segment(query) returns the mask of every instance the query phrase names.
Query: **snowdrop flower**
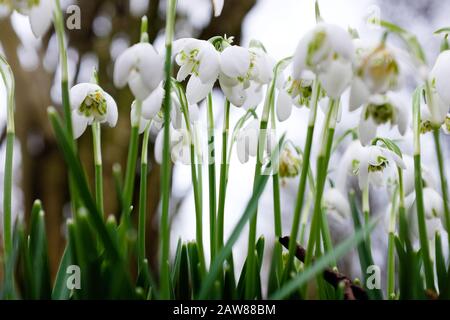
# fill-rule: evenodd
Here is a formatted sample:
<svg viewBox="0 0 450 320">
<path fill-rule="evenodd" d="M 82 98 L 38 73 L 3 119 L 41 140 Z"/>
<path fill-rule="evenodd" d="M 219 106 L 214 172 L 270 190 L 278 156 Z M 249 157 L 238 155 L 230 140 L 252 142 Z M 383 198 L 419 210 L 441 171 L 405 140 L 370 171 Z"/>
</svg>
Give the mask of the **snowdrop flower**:
<svg viewBox="0 0 450 320">
<path fill-rule="evenodd" d="M 427 104 L 429 111 L 427 115 L 431 129 L 440 127 L 446 120 L 450 104 L 450 82 L 448 78 L 450 70 L 450 50 L 447 50 L 440 53 L 433 68 L 430 73 L 429 78 L 431 85 L 431 97 L 432 103 Z"/>
<path fill-rule="evenodd" d="M 435 93 L 433 96 L 433 108 L 428 108 L 429 104 L 425 104 L 421 105 L 421 117 L 420 130 L 422 134 L 433 131 L 434 128 L 439 128 L 441 125 L 444 130 L 444 132 L 448 133 L 449 115 L 447 112 L 447 107 L 439 97 Z"/>
<path fill-rule="evenodd" d="M 380 44 L 374 48 L 366 47 L 362 44 L 360 40 L 355 40 L 356 46 L 356 51 L 355 76 L 352 82 L 350 90 L 349 107 L 350 111 L 355 110 L 368 101 L 371 95 L 376 94 L 383 94 L 390 90 L 397 90 L 403 81 L 401 75 L 399 63 L 394 50 L 384 44 Z"/>
<path fill-rule="evenodd" d="M 44 35 L 48 30 L 52 24 L 53 18 L 54 0 L 36 0 L 32 1 L 18 0 L 7 1 L 0 1 L 0 7 L 6 7 L 10 11 L 14 9 L 20 13 L 29 17 L 30 25 L 33 33 L 36 37 L 40 37 Z"/>
<path fill-rule="evenodd" d="M 158 54 L 151 44 L 147 43 L 137 43 L 124 51 L 116 60 L 114 68 L 114 83 L 117 88 L 122 88 L 128 83 L 129 86 L 134 96 L 141 101 L 148 97 L 159 85 L 163 78 L 163 57 Z"/>
<path fill-rule="evenodd" d="M 212 4 L 214 13 L 215 18 L 216 17 L 220 16 L 221 13 L 224 5 L 224 0 L 212 0 Z"/>
<path fill-rule="evenodd" d="M 257 154 L 257 149 L 259 134 L 259 121 L 255 118 L 249 122 L 246 126 L 241 129 L 237 136 L 236 141 L 236 145 L 238 158 L 241 163 L 245 163 L 248 162 L 250 156 L 255 157 Z"/>
<path fill-rule="evenodd" d="M 352 62 L 354 55 L 353 43 L 350 34 L 339 26 L 325 23 L 320 23 L 307 33 L 300 41 L 295 52 L 293 60 L 293 66 L 294 68 L 293 77 L 296 81 L 302 78 L 302 73 L 306 70 L 313 71 L 319 78 L 324 89 L 331 98 L 338 99 L 349 84 L 352 78 Z"/>
<path fill-rule="evenodd" d="M 306 105 L 308 105 L 311 98 L 312 92 L 312 87 L 314 79 L 314 74 L 310 71 L 306 71 L 302 73 L 302 74 L 300 79 L 296 80 L 290 75 L 283 83 L 279 89 L 277 97 L 276 106 L 276 111 L 278 120 L 281 121 L 288 119 L 292 111 L 292 106 L 300 107 Z"/>
<path fill-rule="evenodd" d="M 102 123 L 107 122 L 112 128 L 116 125 L 118 118 L 118 112 L 116 103 L 112 97 L 96 84 L 88 83 L 80 83 L 70 89 L 70 99 L 72 112 L 73 132 L 75 140 L 82 135 L 88 124 L 92 124 L 94 122 Z"/>
<path fill-rule="evenodd" d="M 171 158 L 173 162 L 180 162 L 186 165 L 190 165 L 190 149 L 191 141 L 190 136 L 186 129 L 176 129 L 170 126 L 170 150 Z M 164 130 L 160 130 L 156 138 L 155 142 L 155 146 L 154 153 L 155 159 L 158 164 L 162 164 L 163 158 L 163 152 Z"/>
<path fill-rule="evenodd" d="M 332 224 L 335 225 L 343 224 L 347 222 L 351 216 L 350 206 L 346 198 L 339 189 L 335 188 L 331 188 L 326 190 L 323 197 L 322 204 L 325 209 L 329 219 Z"/>
<path fill-rule="evenodd" d="M 292 178 L 297 176 L 300 172 L 301 167 L 302 163 L 302 160 L 299 155 L 294 155 L 289 147 L 284 147 L 279 157 L 279 168 L 278 173 L 281 178 Z"/>
<path fill-rule="evenodd" d="M 238 46 L 227 46 L 220 55 L 220 67 L 219 82 L 223 92 L 229 101 L 234 105 L 238 107 L 243 106 L 247 99 L 251 96 L 258 92 L 250 89 L 252 82 L 259 87 L 270 82 L 272 78 L 272 71 L 275 64 L 274 60 L 265 53 L 264 50 L 258 47 L 252 47 L 248 49 Z"/>
<path fill-rule="evenodd" d="M 450 71 L 450 50 L 445 50 L 440 53 L 430 74 L 431 79 L 435 86 L 437 93 L 447 107 L 447 112 L 450 104 L 450 81 L 449 77 Z"/>
<path fill-rule="evenodd" d="M 396 172 L 396 165 L 403 169 L 406 168 L 404 161 L 395 153 L 385 148 L 375 145 L 371 145 L 362 148 L 360 153 L 354 155 L 352 163 L 353 174 L 358 176 L 359 187 L 362 189 L 366 188 L 370 184 L 378 186 L 383 186 L 391 175 Z"/>
<path fill-rule="evenodd" d="M 175 55 L 175 62 L 180 66 L 177 76 L 177 81 L 184 81 L 189 74 L 190 78 L 187 84 L 186 93 L 187 100 L 191 104 L 197 103 L 201 100 L 205 98 L 212 89 L 215 82 L 218 76 L 220 68 L 220 55 L 214 47 L 209 41 L 200 40 L 192 38 L 177 39 L 173 44 Z"/>
<path fill-rule="evenodd" d="M 388 93 L 387 95 L 374 95 L 370 97 L 368 102 L 364 105 L 359 124 L 359 136 L 362 144 L 365 145 L 369 144 L 372 139 L 376 137 L 377 131 L 379 125 L 388 124 L 392 127 L 397 126 L 399 132 L 403 135 L 405 134 L 408 126 L 409 118 L 409 114 L 408 109 L 397 96 Z"/>
<path fill-rule="evenodd" d="M 425 220 L 427 232 L 427 235 L 430 240 L 434 238 L 437 231 L 441 230 L 443 225 L 445 225 L 444 220 L 444 215 L 443 200 L 440 194 L 432 188 L 427 187 L 423 189 L 423 196 L 426 201 L 424 201 L 424 206 Z M 417 209 L 415 203 L 415 193 L 410 194 L 405 201 L 411 203 L 408 217 L 411 227 L 412 234 L 416 239 L 419 238 L 418 224 L 417 215 Z"/>
</svg>

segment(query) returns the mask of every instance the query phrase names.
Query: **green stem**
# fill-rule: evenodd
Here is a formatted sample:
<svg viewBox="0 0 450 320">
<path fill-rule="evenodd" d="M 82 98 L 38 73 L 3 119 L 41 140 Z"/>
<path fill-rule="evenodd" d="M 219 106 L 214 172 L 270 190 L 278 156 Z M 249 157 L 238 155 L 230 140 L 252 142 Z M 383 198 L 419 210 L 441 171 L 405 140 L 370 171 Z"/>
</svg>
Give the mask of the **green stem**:
<svg viewBox="0 0 450 320">
<path fill-rule="evenodd" d="M 322 135 L 322 147 L 319 153 L 317 163 L 315 198 L 314 199 L 314 210 L 312 218 L 310 235 L 307 246 L 307 250 L 305 260 L 305 265 L 308 266 L 311 264 L 315 245 L 319 246 L 321 244 L 316 242 L 319 238 L 318 234 L 327 227 L 323 227 L 323 222 L 321 210 L 321 203 L 327 175 L 329 159 L 331 152 L 332 143 L 334 134 L 334 128 L 337 105 L 335 100 L 330 100 L 330 102 L 324 124 Z"/>
<path fill-rule="evenodd" d="M 147 179 L 148 157 L 148 147 L 151 124 L 151 122 L 149 122 L 146 127 L 144 133 L 141 152 L 141 164 L 140 181 L 139 204 L 139 210 L 138 233 L 138 265 L 140 270 L 143 265 L 144 261 L 146 257 L 145 250 L 145 239 L 146 217 L 147 191 Z"/>
<path fill-rule="evenodd" d="M 169 262 L 170 240 L 169 217 L 170 183 L 171 168 L 170 153 L 170 129 L 171 95 L 171 83 L 172 65 L 171 61 L 172 47 L 175 19 L 176 9 L 176 0 L 168 0 L 166 14 L 166 37 L 165 44 L 166 48 L 165 65 L 165 82 L 164 87 L 165 91 L 164 102 L 164 130 L 162 174 L 161 181 L 162 203 L 161 230 L 161 258 L 160 262 L 161 282 L 161 299 L 170 299 L 170 269 Z"/>
<path fill-rule="evenodd" d="M 447 231 L 450 232 L 450 214 L 448 202 L 448 190 L 447 181 L 446 177 L 445 172 L 443 157 L 440 141 L 439 129 L 437 128 L 433 130 L 437 158 L 438 160 L 439 172 L 440 176 L 441 190 L 443 201 L 444 206 L 445 226 Z M 449 245 L 450 247 L 450 237 L 448 237 Z"/>
<path fill-rule="evenodd" d="M 189 105 L 186 96 L 182 88 L 177 84 L 177 90 L 181 105 L 181 110 L 183 114 L 187 131 L 189 135 L 190 147 L 190 157 L 191 177 L 193 186 L 194 200 L 196 223 L 196 241 L 199 254 L 200 264 L 202 271 L 206 271 L 206 265 L 204 256 L 203 235 L 202 203 L 202 165 L 201 161 L 197 161 L 197 155 L 195 147 L 196 143 L 195 139 L 198 134 L 194 134 L 195 127 L 192 129 L 188 107 Z"/>
<path fill-rule="evenodd" d="M 100 123 L 94 122 L 92 125 L 93 147 L 94 156 L 95 176 L 95 189 L 96 203 L 100 213 L 104 216 L 103 192 L 103 186 L 102 165 L 101 142 L 101 132 Z"/>
<path fill-rule="evenodd" d="M 247 257 L 245 296 L 246 299 L 255 299 L 256 288 L 255 283 L 257 270 L 255 258 L 256 250 L 256 243 L 257 223 L 258 209 L 250 221 L 249 226 L 248 248 Z M 265 150 L 267 133 L 267 129 L 271 106 L 271 96 L 274 92 L 269 91 L 268 97 L 265 102 L 261 118 L 258 137 L 257 155 L 254 178 L 253 189 L 256 187 L 256 182 L 261 175 L 263 157 Z"/>
<path fill-rule="evenodd" d="M 209 186 L 209 201 L 210 223 L 210 244 L 211 262 L 215 255 L 215 250 L 216 246 L 215 242 L 216 218 L 216 168 L 215 153 L 214 118 L 213 111 L 212 94 L 209 92 L 207 100 L 207 115 L 208 137 L 208 164 Z"/>
<path fill-rule="evenodd" d="M 310 105 L 309 120 L 303 156 L 302 170 L 300 176 L 299 184 L 293 218 L 292 226 L 290 236 L 291 241 L 289 241 L 289 253 L 283 277 L 283 283 L 286 281 L 291 270 L 295 255 L 296 246 L 295 245 L 298 234 L 300 219 L 305 196 L 306 186 L 310 164 L 310 157 L 317 113 L 317 109 L 320 91 L 320 82 L 316 79 L 313 85 L 313 93 Z"/>
<path fill-rule="evenodd" d="M 130 212 L 130 207 L 132 203 L 135 181 L 135 172 L 138 153 L 139 133 L 139 120 L 137 120 L 136 123 L 131 123 L 131 129 L 129 145 L 125 175 L 124 181 L 123 194 L 123 202 L 122 215 L 128 219 Z M 136 119 L 139 119 L 141 116 L 142 102 L 136 99 L 135 105 Z"/>
<path fill-rule="evenodd" d="M 69 137 L 70 137 L 73 142 L 73 131 L 71 117 L 71 111 L 69 94 L 68 81 L 68 68 L 67 55 L 64 32 L 64 22 L 63 18 L 60 4 L 60 0 L 55 1 L 54 17 L 53 22 L 55 29 L 57 37 L 60 57 L 61 73 L 61 79 L 62 101 L 63 106 L 64 118 Z"/>
<path fill-rule="evenodd" d="M 416 201 L 419 235 L 423 260 L 425 275 L 427 289 L 431 289 L 434 290 L 434 273 L 430 255 L 425 218 L 423 192 L 423 183 L 421 171 L 420 137 L 420 106 L 421 90 L 419 89 L 414 93 L 413 106 L 413 123 L 414 145 L 414 161 L 415 183 Z M 430 93 L 429 83 L 426 83 L 426 91 Z M 427 98 L 431 98 L 431 94 L 427 94 Z M 429 104 L 432 101 L 428 100 Z"/>
<path fill-rule="evenodd" d="M 13 171 L 13 158 L 15 134 L 14 115 L 14 77 L 10 67 L 4 58 L 0 54 L 0 71 L 7 94 L 7 122 L 6 149 L 4 173 L 3 200 L 3 239 L 4 261 L 4 282 L 5 298 L 13 298 L 14 290 L 14 277 L 13 254 L 12 223 L 12 219 L 11 215 L 12 211 L 12 193 Z"/>
<path fill-rule="evenodd" d="M 220 173 L 219 190 L 218 203 L 217 222 L 216 240 L 217 252 L 223 247 L 224 223 L 224 216 L 226 193 L 228 176 L 228 172 L 229 166 L 227 153 L 228 147 L 229 118 L 230 110 L 230 103 L 227 99 L 225 102 L 223 123 L 222 136 L 222 147 L 221 156 Z"/>
</svg>

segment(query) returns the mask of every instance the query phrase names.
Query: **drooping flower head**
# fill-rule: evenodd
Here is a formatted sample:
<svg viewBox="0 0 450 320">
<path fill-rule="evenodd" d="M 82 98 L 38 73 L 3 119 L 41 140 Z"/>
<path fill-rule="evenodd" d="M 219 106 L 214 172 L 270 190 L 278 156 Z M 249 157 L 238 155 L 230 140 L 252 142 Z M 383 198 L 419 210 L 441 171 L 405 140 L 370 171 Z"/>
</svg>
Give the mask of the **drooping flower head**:
<svg viewBox="0 0 450 320">
<path fill-rule="evenodd" d="M 303 78 L 303 73 L 307 70 L 314 72 L 318 77 L 324 89 L 331 98 L 337 99 L 348 86 L 352 78 L 352 62 L 354 55 L 353 43 L 350 34 L 339 26 L 326 23 L 319 23 L 302 38 L 299 43 L 295 52 L 293 60 L 293 77 L 294 81 L 299 81 Z"/>
<path fill-rule="evenodd" d="M 275 62 L 264 50 L 261 46 L 252 46 L 248 49 L 243 47 L 233 45 L 227 47 L 222 51 L 220 61 L 220 69 L 219 80 L 222 90 L 229 101 L 234 105 L 238 107 L 243 106 L 247 99 L 254 94 L 257 94 L 263 85 L 267 84 L 271 81 L 273 73 L 273 69 Z M 257 86 L 253 90 L 249 90 L 252 84 Z"/>
<path fill-rule="evenodd" d="M 112 128 L 116 125 L 118 118 L 118 112 L 116 103 L 112 97 L 96 84 L 90 83 L 80 83 L 70 89 L 70 98 L 72 113 L 72 117 L 74 136 L 75 139 L 81 136 L 85 130 L 88 124 L 92 124 L 93 122 L 104 123 L 108 123 Z"/>
<path fill-rule="evenodd" d="M 185 38 L 174 41 L 173 45 L 176 63 L 180 66 L 177 76 L 177 81 L 183 81 L 190 75 L 186 90 L 186 96 L 190 104 L 198 103 L 201 100 L 205 98 L 212 89 L 218 77 L 220 68 L 220 57 L 219 53 L 209 41 L 200 40 L 191 38 Z"/>
<path fill-rule="evenodd" d="M 366 46 L 359 40 L 355 40 L 356 45 L 355 76 L 351 84 L 349 103 L 350 111 L 355 110 L 368 101 L 371 95 L 379 94 L 383 94 L 391 90 L 395 90 L 399 89 L 403 81 L 400 66 L 396 52 L 393 48 L 387 46 L 386 44 L 382 43 L 374 47 Z"/>
<path fill-rule="evenodd" d="M 0 7 L 6 7 L 10 11 L 15 10 L 29 17 L 30 25 L 33 33 L 36 37 L 40 37 L 44 35 L 48 30 L 52 24 L 54 4 L 54 0 L 0 0 Z"/>
<path fill-rule="evenodd" d="M 142 42 L 143 43 L 138 43 L 125 50 L 116 60 L 114 68 L 114 83 L 117 88 L 122 88 L 128 83 L 130 89 L 135 97 L 141 101 L 148 97 L 158 86 L 163 79 L 163 57 L 159 55 L 151 44 Z"/>
<path fill-rule="evenodd" d="M 449 112 L 450 102 L 450 81 L 449 77 L 450 71 L 450 50 L 446 50 L 440 53 L 430 73 L 429 78 L 431 85 L 431 103 L 427 100 L 427 106 L 429 110 L 430 122 L 431 125 L 436 128 L 440 127 L 446 120 L 447 114 Z"/>
<path fill-rule="evenodd" d="M 378 126 L 388 124 L 392 127 L 397 126 L 399 133 L 404 135 L 407 129 L 410 111 L 402 102 L 400 98 L 392 94 L 389 93 L 385 95 L 374 95 L 370 97 L 368 103 L 365 104 L 362 111 L 359 126 L 359 136 L 362 144 L 365 145 L 369 143 L 372 139 L 376 137 Z"/>
<path fill-rule="evenodd" d="M 358 176 L 359 187 L 362 189 L 366 187 L 370 184 L 381 186 L 385 184 L 390 176 L 395 170 L 397 166 L 405 170 L 406 167 L 404 162 L 400 156 L 388 149 L 377 145 L 371 145 L 360 148 L 358 154 L 353 154 L 352 165 L 352 173 Z"/>
</svg>

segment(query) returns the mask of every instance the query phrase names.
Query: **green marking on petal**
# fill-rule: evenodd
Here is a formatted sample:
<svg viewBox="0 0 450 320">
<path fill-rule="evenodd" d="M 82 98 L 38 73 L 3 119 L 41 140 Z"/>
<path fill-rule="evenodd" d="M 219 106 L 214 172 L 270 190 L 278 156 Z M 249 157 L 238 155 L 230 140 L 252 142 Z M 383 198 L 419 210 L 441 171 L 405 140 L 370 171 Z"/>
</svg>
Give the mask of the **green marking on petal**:
<svg viewBox="0 0 450 320">
<path fill-rule="evenodd" d="M 96 90 L 96 91 L 89 93 L 86 97 L 82 103 L 79 108 L 80 113 L 87 117 L 93 117 L 97 120 L 103 120 L 104 116 L 106 115 L 107 109 L 106 99 L 105 99 L 103 94 L 100 90 Z"/>
<path fill-rule="evenodd" d="M 313 57 L 323 46 L 326 40 L 327 36 L 326 32 L 324 31 L 319 31 L 314 34 L 314 35 L 313 39 L 309 42 L 307 50 L 307 55 L 306 62 L 308 66 L 312 67 L 313 65 Z"/>
</svg>

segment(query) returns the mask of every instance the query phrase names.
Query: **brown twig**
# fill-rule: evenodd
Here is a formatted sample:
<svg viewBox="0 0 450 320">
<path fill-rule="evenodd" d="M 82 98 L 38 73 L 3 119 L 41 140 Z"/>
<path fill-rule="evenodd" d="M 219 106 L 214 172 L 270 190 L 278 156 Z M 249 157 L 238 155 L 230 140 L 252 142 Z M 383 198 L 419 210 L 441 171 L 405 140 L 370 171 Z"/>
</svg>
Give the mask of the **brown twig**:
<svg viewBox="0 0 450 320">
<path fill-rule="evenodd" d="M 324 279 L 335 288 L 337 288 L 341 282 L 344 284 L 344 300 L 367 300 L 368 298 L 367 294 L 363 288 L 354 284 L 347 276 L 337 271 L 330 268 L 326 268 L 323 273 Z M 296 258 L 302 262 L 305 260 L 306 252 L 304 248 L 298 244 L 296 244 L 296 249 L 295 254 Z M 287 250 L 289 247 L 289 236 L 279 237 L 279 241 Z"/>
</svg>

